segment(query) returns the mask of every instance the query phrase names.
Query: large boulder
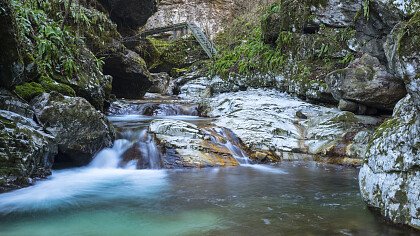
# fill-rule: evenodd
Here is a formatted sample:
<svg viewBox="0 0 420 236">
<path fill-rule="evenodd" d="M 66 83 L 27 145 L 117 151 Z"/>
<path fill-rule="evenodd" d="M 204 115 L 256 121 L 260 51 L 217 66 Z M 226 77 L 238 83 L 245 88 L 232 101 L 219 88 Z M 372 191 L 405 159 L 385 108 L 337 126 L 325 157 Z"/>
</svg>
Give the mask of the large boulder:
<svg viewBox="0 0 420 236">
<path fill-rule="evenodd" d="M 377 208 L 386 217 L 396 223 L 407 224 L 420 229 L 420 171 L 418 167 L 420 166 L 420 125 L 419 108 L 415 106 L 412 98 L 409 94 L 397 104 L 392 118 L 381 125 L 376 131 L 369 143 L 369 147 L 366 156 L 366 162 L 360 171 L 359 178 L 360 188 L 363 199 L 371 206 Z"/>
<path fill-rule="evenodd" d="M 211 142 L 210 134 L 202 129 L 193 124 L 185 122 L 173 120 L 155 120 L 150 125 L 149 131 L 154 134 L 159 143 L 165 148 L 164 162 L 165 168 L 194 167 L 203 167 L 226 166 L 235 166 L 239 164 L 237 160 L 232 155 L 231 151 L 225 146 L 220 143 Z"/>
<path fill-rule="evenodd" d="M 0 110 L 0 193 L 17 188 L 27 186 L 32 183 L 36 178 L 43 178 L 51 174 L 51 168 L 54 161 L 54 158 L 57 153 L 57 147 L 51 135 L 45 133 L 42 128 L 31 119 L 10 111 Z"/>
<path fill-rule="evenodd" d="M 23 72 L 24 74 L 24 66 L 20 50 L 21 45 L 18 38 L 19 34 L 16 24 L 15 16 L 11 5 L 10 0 L 0 0 L 0 35 L 1 49 L 2 53 L 0 57 L 0 86 L 10 88 L 17 84 L 22 83 L 24 79 Z"/>
<path fill-rule="evenodd" d="M 129 29 L 134 31 L 145 24 L 149 18 L 151 16 L 157 11 L 157 7 L 158 1 L 154 0 L 98 0 L 105 8 L 109 13 L 112 20 L 119 25 L 120 30 L 125 30 Z"/>
<path fill-rule="evenodd" d="M 387 72 L 386 67 L 381 64 L 378 59 L 367 54 L 365 54 L 360 58 L 353 61 L 347 68 L 334 71 L 327 76 L 326 81 L 334 97 L 338 102 L 342 99 L 362 104 L 366 106 L 386 110 L 392 110 L 395 104 L 406 95 L 404 84 L 400 79 Z"/>
<path fill-rule="evenodd" d="M 117 52 L 112 54 L 107 58 L 105 59 L 104 72 L 106 74 L 113 75 L 112 86 L 112 93 L 118 97 L 129 98 L 140 98 L 144 96 L 144 95 L 152 85 L 151 79 L 151 75 L 147 69 L 146 64 L 142 58 L 136 53 L 130 50 L 124 50 L 121 52 Z"/>
<path fill-rule="evenodd" d="M 113 127 L 103 114 L 102 114 L 84 99 L 79 97 L 72 97 L 64 96 L 55 92 L 43 94 L 34 99 L 31 103 L 39 121 L 43 125 L 45 129 L 53 135 L 58 145 L 58 149 L 59 155 L 57 161 L 68 162 L 75 165 L 83 165 L 89 163 L 96 152 L 106 147 L 111 146 L 115 136 Z"/>
</svg>

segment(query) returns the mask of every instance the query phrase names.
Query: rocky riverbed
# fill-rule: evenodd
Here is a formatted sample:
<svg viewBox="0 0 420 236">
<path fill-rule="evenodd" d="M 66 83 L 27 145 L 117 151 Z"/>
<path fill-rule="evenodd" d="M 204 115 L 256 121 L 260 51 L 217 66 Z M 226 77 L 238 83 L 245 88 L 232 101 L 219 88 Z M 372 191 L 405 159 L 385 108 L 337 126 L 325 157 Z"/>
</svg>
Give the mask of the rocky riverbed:
<svg viewBox="0 0 420 236">
<path fill-rule="evenodd" d="M 222 202 L 237 199 L 243 187 L 246 201 L 233 201 L 233 206 L 253 211 L 231 211 L 259 216 L 265 226 L 287 227 L 288 223 L 303 219 L 299 227 L 318 234 L 403 234 L 409 231 L 392 227 L 382 232 L 375 223 L 364 224 L 347 220 L 367 214 L 365 209 L 340 215 L 348 224 L 317 228 L 319 224 L 332 221 L 326 215 L 338 208 L 346 211 L 361 198 L 372 208 L 394 223 L 420 228 L 419 120 L 420 98 L 420 3 L 416 1 L 370 0 L 283 1 L 195 0 L 93 0 L 87 1 L 55 0 L 0 0 L 0 42 L 4 53 L 0 55 L 0 193 L 23 189 L 0 195 L 0 218 L 8 222 L 16 220 L 17 225 L 32 217 L 25 213 L 33 210 L 40 214 L 70 203 L 68 210 L 73 213 L 76 204 L 97 210 L 102 206 L 88 201 L 110 198 L 120 214 L 134 201 L 130 194 L 145 196 L 137 176 L 145 176 L 152 184 L 143 186 L 149 191 L 167 185 L 166 173 L 178 180 L 168 185 L 179 194 L 163 191 L 176 200 L 166 202 L 182 205 L 185 186 L 192 187 L 195 180 L 185 182 L 176 173 L 205 171 L 196 178 L 207 179 L 223 167 L 223 177 L 210 185 L 212 190 L 234 191 L 220 199 L 205 187 L 206 181 L 197 181 L 204 196 L 196 205 L 205 205 L 207 199 L 216 205 L 224 207 Z M 196 38 L 185 29 L 158 33 L 143 38 L 142 31 L 185 21 L 195 23 L 216 43 L 218 53 L 209 58 Z M 351 171 L 351 206 L 344 204 L 349 189 L 333 181 L 328 183 L 337 191 L 317 189 L 325 187 L 318 177 L 312 182 L 303 176 L 313 167 L 317 175 L 329 177 L 317 170 Z M 275 227 L 265 230 L 252 219 L 243 224 L 237 219 L 217 229 L 202 223 L 206 233 L 248 232 L 276 232 Z M 258 206 L 265 200 L 256 200 L 249 194 L 261 185 L 265 186 L 257 191 L 281 197 L 272 199 L 298 212 L 287 221 L 290 212 L 280 207 L 279 212 L 268 216 Z M 319 204 L 307 198 L 326 199 L 321 208 L 310 208 L 326 214 L 309 213 L 298 209 L 290 202 L 287 191 L 303 205 Z M 315 192 L 300 194 L 304 189 L 294 189 L 280 182 L 295 181 Z M 224 218 L 201 215 L 204 222 L 220 222 Z M 301 173 L 273 181 L 271 175 L 286 175 L 288 171 Z M 27 235 L 27 228 L 9 228 L 12 233 Z M 234 175 L 244 176 L 244 182 L 231 181 Z M 289 161 L 303 163 L 304 168 L 294 166 Z M 103 190 L 108 188 L 122 194 L 113 194 Z M 50 232 L 34 230 L 42 236 Z M 153 206 L 159 206 L 159 200 L 153 199 Z M 154 177 L 163 181 L 153 185 Z M 307 222 L 316 222 L 316 226 L 306 226 Z M 152 232 L 166 232 L 153 227 Z M 275 209 L 269 201 L 268 211 Z M 248 229 L 248 223 L 259 230 Z M 181 233 L 197 233 L 195 229 Z M 289 228 L 285 233 L 298 232 Z M 220 212 L 212 206 L 209 211 Z M 146 169 L 165 169 L 155 172 Z M 360 196 L 353 190 L 359 188 Z"/>
</svg>

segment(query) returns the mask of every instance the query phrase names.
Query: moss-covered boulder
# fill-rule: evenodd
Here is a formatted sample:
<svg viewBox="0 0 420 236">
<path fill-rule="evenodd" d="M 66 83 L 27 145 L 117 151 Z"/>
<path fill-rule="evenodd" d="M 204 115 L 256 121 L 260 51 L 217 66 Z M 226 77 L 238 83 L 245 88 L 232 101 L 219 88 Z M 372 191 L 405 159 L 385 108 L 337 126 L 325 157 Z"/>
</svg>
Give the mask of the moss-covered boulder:
<svg viewBox="0 0 420 236">
<path fill-rule="evenodd" d="M 149 70 L 156 73 L 163 72 L 171 73 L 172 69 L 177 68 L 184 68 L 190 66 L 194 63 L 198 61 L 203 60 L 208 58 L 204 51 L 193 36 L 185 38 L 179 38 L 173 41 L 156 39 L 154 38 L 149 38 L 149 42 L 153 45 L 152 51 L 146 51 L 151 55 L 156 55 L 148 63 Z"/>
<path fill-rule="evenodd" d="M 68 97 L 55 92 L 45 93 L 33 99 L 31 103 L 34 108 L 35 112 L 39 121 L 44 127 L 49 132 L 54 136 L 58 146 L 58 150 L 59 154 L 57 160 L 59 162 L 69 162 L 74 165 L 81 165 L 89 163 L 92 159 L 95 153 L 104 148 L 112 145 L 114 138 L 114 131 L 113 127 L 103 114 L 98 111 L 90 104 L 85 99 L 77 97 Z"/>
<path fill-rule="evenodd" d="M 17 84 L 24 82 L 24 64 L 21 55 L 21 43 L 19 39 L 18 27 L 17 26 L 16 19 L 12 4 L 10 0 L 0 0 L 0 48 L 1 52 L 0 59 L 0 86 L 10 88 Z"/>
<path fill-rule="evenodd" d="M 326 80 L 335 99 L 339 101 L 342 99 L 352 101 L 366 106 L 384 110 L 392 110 L 397 102 L 406 95 L 405 87 L 402 81 L 391 74 L 387 72 L 386 68 L 380 63 L 378 59 L 367 54 L 351 62 L 347 68 L 334 71 L 327 76 Z"/>
<path fill-rule="evenodd" d="M 64 21 L 65 13 L 61 14 L 68 6 L 68 1 L 53 0 L 43 3 L 33 0 L 24 1 L 10 0 L 13 7 L 12 13 L 17 25 L 14 32 L 20 46 L 19 50 L 24 62 L 25 70 L 24 78 L 18 83 L 13 84 L 17 93 L 29 101 L 33 97 L 43 92 L 56 91 L 71 96 L 77 95 L 85 98 L 98 109 L 103 109 L 104 103 L 108 98 L 105 89 L 109 87 L 111 82 L 102 72 L 102 60 L 91 51 L 99 45 L 103 48 L 112 41 L 113 32 L 113 25 L 106 15 L 93 8 L 74 0 L 70 8 L 71 13 Z M 97 37 L 88 37 L 96 34 Z M 25 80 L 29 83 L 22 84 Z"/>
<path fill-rule="evenodd" d="M 420 140 L 419 136 L 420 130 L 420 111 L 414 104 L 412 97 L 408 95 L 397 104 L 392 118 L 381 125 L 375 132 L 369 143 L 368 149 L 364 166 L 360 169 L 359 180 L 360 188 L 363 199 L 371 206 L 378 209 L 382 215 L 396 223 L 409 225 L 420 229 L 420 172 L 418 167 L 420 166 Z"/>
<path fill-rule="evenodd" d="M 0 193 L 21 187 L 25 187 L 34 182 L 34 179 L 43 178 L 51 174 L 51 167 L 54 161 L 54 158 L 57 153 L 57 147 L 54 143 L 53 137 L 42 130 L 42 127 L 37 124 L 31 119 L 10 111 L 0 110 Z"/>
</svg>

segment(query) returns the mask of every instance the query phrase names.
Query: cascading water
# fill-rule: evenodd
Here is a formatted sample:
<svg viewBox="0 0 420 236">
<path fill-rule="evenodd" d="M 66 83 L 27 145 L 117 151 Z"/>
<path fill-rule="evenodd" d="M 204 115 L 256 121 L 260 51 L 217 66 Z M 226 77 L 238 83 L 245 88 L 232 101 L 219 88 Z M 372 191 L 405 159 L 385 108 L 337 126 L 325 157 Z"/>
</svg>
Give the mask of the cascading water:
<svg viewBox="0 0 420 236">
<path fill-rule="evenodd" d="M 158 169 L 162 168 L 162 163 L 160 150 L 158 148 L 151 135 L 148 133 L 146 127 L 138 131 L 126 131 L 120 135 L 124 138 L 115 141 L 113 147 L 104 149 L 96 155 L 90 165 L 93 168 L 111 168 L 134 169 Z"/>
<path fill-rule="evenodd" d="M 186 169 L 173 171 L 169 170 L 136 170 L 145 168 L 158 169 L 162 164 L 162 155 L 152 136 L 147 132 L 149 121 L 156 118 L 128 113 L 110 117 L 118 131 L 118 137 L 112 148 L 107 148 L 98 153 L 90 165 L 86 167 L 54 171 L 47 180 L 39 181 L 33 186 L 0 195 L 0 235 L 10 236 L 43 235 L 136 235 L 140 234 L 159 235 L 276 235 L 280 232 L 286 235 L 297 235 L 305 232 L 316 235 L 332 234 L 363 235 L 392 235 L 403 230 L 391 228 L 382 222 L 376 222 L 374 217 L 360 200 L 356 177 L 358 172 L 353 168 L 341 167 L 327 167 L 309 164 L 299 165 L 285 162 L 280 166 L 252 165 L 238 138 L 229 129 L 214 127 L 204 129 L 211 142 L 217 145 L 226 147 L 242 166 L 238 168 Z M 210 120 L 190 116 L 177 118 L 197 123 L 208 127 Z"/>
<path fill-rule="evenodd" d="M 208 129 L 208 133 L 212 142 L 215 143 L 219 144 L 226 147 L 231 153 L 234 158 L 242 165 L 248 165 L 252 162 L 251 161 L 248 156 L 240 147 L 242 146 L 239 139 L 233 132 L 228 129 L 219 127 L 212 127 Z"/>
</svg>

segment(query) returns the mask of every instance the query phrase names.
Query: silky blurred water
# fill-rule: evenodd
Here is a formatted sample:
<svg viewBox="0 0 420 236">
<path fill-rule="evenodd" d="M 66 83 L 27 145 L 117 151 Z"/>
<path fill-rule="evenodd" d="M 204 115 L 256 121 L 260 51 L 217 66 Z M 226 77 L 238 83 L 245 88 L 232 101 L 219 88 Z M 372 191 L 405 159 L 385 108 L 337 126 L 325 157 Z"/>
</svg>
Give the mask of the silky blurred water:
<svg viewBox="0 0 420 236">
<path fill-rule="evenodd" d="M 415 233 L 388 224 L 370 211 L 362 201 L 359 194 L 357 176 L 358 169 L 311 163 L 283 163 L 278 166 L 250 165 L 228 168 L 168 170 L 135 170 L 88 167 L 55 172 L 48 180 L 38 182 L 35 186 L 0 195 L 0 236 L 53 235 L 229 235 L 415 235 Z"/>
</svg>

